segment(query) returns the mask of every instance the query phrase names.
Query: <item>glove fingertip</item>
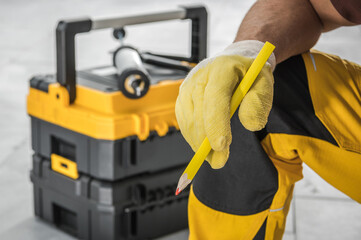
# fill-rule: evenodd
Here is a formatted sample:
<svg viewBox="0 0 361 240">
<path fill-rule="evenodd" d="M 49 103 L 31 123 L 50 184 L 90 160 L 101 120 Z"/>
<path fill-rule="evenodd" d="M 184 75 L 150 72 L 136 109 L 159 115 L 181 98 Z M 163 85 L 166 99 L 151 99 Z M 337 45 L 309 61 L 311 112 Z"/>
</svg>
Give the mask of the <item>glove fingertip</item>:
<svg viewBox="0 0 361 240">
<path fill-rule="evenodd" d="M 221 136 L 217 137 L 211 139 L 213 140 L 210 140 L 210 145 L 211 143 L 212 149 L 214 149 L 216 151 L 220 151 L 224 150 L 227 145 L 227 137 L 225 136 Z"/>
<path fill-rule="evenodd" d="M 240 121 L 245 128 L 250 131 L 258 131 L 264 128 L 266 125 L 268 121 L 269 111 L 265 110 L 253 109 L 251 110 L 246 107 L 242 106 L 242 103 L 241 105 L 238 113 L 239 119 Z"/>
<path fill-rule="evenodd" d="M 268 121 L 262 122 L 264 121 L 251 121 L 247 119 L 240 118 L 240 121 L 244 127 L 248 130 L 253 132 L 255 131 L 259 131 L 265 127 L 267 122 Z"/>
<path fill-rule="evenodd" d="M 247 130 L 254 131 L 258 131 L 262 129 L 267 125 L 268 119 L 272 106 L 272 100 L 273 96 L 271 93 L 267 94 L 260 94 L 256 91 L 252 91 L 247 94 L 240 105 L 238 113 L 239 119 L 242 124 Z"/>
<path fill-rule="evenodd" d="M 207 160 L 212 168 L 213 169 L 220 169 L 224 167 L 227 162 L 229 155 L 229 148 L 228 148 L 222 151 L 212 151 L 209 156 L 208 154 Z"/>
<path fill-rule="evenodd" d="M 220 169 L 224 167 L 226 163 L 226 161 L 222 162 L 217 162 L 213 163 L 213 161 L 211 165 L 212 169 L 216 169 L 214 170 Z"/>
</svg>

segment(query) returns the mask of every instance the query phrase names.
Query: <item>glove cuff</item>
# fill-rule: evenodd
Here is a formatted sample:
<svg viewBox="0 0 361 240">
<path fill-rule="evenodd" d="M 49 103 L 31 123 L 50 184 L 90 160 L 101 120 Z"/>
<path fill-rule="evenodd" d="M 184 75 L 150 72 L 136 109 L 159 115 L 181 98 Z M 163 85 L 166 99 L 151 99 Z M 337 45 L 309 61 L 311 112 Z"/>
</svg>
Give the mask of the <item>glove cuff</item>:
<svg viewBox="0 0 361 240">
<path fill-rule="evenodd" d="M 217 55 L 239 55 L 255 59 L 256 57 L 260 51 L 264 44 L 265 43 L 257 40 L 246 40 L 242 41 L 236 42 L 228 46 L 224 51 Z M 276 59 L 274 54 L 273 52 L 267 61 L 273 72 L 275 68 L 276 64 Z"/>
</svg>

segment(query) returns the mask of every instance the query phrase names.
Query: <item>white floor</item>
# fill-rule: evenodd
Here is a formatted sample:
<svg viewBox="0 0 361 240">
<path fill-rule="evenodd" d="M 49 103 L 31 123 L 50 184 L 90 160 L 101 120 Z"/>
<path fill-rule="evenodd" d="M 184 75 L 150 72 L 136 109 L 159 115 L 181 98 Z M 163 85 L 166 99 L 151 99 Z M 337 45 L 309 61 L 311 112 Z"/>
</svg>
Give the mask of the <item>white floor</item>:
<svg viewBox="0 0 361 240">
<path fill-rule="evenodd" d="M 28 89 L 28 80 L 34 74 L 53 73 L 55 69 L 55 45 L 54 30 L 58 19 L 86 16 L 113 16 L 171 9 L 179 5 L 195 4 L 189 0 L 180 1 L 154 0 L 153 1 L 139 0 L 76 1 L 70 0 L 57 1 L 37 0 L 30 1 L 22 0 L 0 0 L 0 164 L 0 239 L 74 239 L 37 219 L 33 216 L 32 201 L 32 191 L 29 175 L 31 160 L 29 118 L 26 113 L 26 96 Z M 352 240 L 361 239 L 361 206 L 330 186 L 305 166 L 304 173 L 305 178 L 297 184 L 294 204 L 288 220 L 287 229 L 284 239 L 296 239 L 300 240 L 323 239 L 332 240 L 345 239 Z M 169 53 L 188 53 L 188 25 L 179 21 L 169 23 L 129 27 L 127 42 L 144 49 Z M 227 1 L 201 0 L 208 8 L 210 17 L 209 53 L 213 54 L 227 46 L 232 41 L 238 26 L 245 13 L 253 1 L 245 0 L 241 1 L 231 0 Z M 108 52 L 117 46 L 117 42 L 111 38 L 111 31 L 99 31 L 92 34 L 79 36 L 77 40 L 77 64 L 79 68 L 97 66 L 110 63 L 111 58 Z M 337 54 L 345 58 L 361 64 L 361 27 L 349 27 L 325 34 L 316 46 L 317 49 Z M 163 239 L 187 239 L 187 230 Z"/>
</svg>

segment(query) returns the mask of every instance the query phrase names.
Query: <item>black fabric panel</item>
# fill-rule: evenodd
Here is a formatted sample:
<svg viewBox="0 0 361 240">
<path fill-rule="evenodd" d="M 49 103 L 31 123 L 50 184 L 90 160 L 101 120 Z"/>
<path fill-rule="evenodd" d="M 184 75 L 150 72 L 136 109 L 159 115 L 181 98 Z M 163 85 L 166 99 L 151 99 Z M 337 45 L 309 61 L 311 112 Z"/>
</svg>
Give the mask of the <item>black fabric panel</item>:
<svg viewBox="0 0 361 240">
<path fill-rule="evenodd" d="M 331 135 L 315 115 L 309 91 L 306 71 L 302 57 L 300 55 L 291 58 L 278 65 L 274 73 L 275 83 L 275 92 L 273 105 L 266 128 L 258 132 L 251 132 L 245 129 L 239 121 L 237 113 L 231 120 L 231 124 L 233 140 L 230 149 L 230 156 L 228 161 L 224 168 L 217 170 L 213 170 L 206 161 L 196 176 L 193 183 L 193 187 L 195 195 L 201 202 L 215 210 L 232 214 L 241 215 L 248 215 L 258 213 L 269 208 L 272 202 L 274 195 L 278 188 L 278 175 L 276 170 L 261 146 L 260 141 L 269 133 L 282 133 L 309 136 L 325 140 L 336 145 L 336 142 Z"/>
<path fill-rule="evenodd" d="M 231 120 L 233 139 L 230 149 L 230 156 L 226 165 L 221 169 L 214 171 L 206 161 L 197 174 L 193 182 L 193 187 L 196 197 L 203 203 L 216 210 L 228 213 L 240 215 L 247 215 L 259 213 L 261 211 L 268 209 L 278 188 L 278 181 L 277 172 L 272 163 L 263 149 L 255 133 L 246 130 L 239 121 L 237 113 Z"/>
<path fill-rule="evenodd" d="M 265 238 L 266 229 L 267 221 L 268 218 L 266 218 L 264 222 L 256 235 L 253 240 L 264 240 Z"/>
<path fill-rule="evenodd" d="M 338 145 L 332 136 L 316 116 L 314 110 L 310 94 L 309 93 L 307 75 L 304 63 L 301 54 L 290 58 L 286 61 L 278 64 L 274 72 L 275 85 L 274 86 L 274 98 L 273 105 L 266 128 L 267 133 L 283 133 L 300 135 L 313 137 L 327 141 L 335 145 Z"/>
</svg>

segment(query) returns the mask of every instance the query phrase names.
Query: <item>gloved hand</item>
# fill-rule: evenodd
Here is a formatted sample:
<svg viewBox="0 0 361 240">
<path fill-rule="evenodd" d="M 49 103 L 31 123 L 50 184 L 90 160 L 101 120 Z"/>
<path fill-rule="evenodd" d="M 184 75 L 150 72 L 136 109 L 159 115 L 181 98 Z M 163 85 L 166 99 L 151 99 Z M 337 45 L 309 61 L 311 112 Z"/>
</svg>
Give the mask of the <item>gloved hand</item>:
<svg viewBox="0 0 361 240">
<path fill-rule="evenodd" d="M 176 116 L 181 132 L 194 151 L 198 151 L 197 150 L 206 136 L 208 137 L 212 150 L 206 159 L 214 169 L 222 168 L 225 164 L 229 155 L 229 149 L 232 139 L 230 124 L 230 102 L 234 91 L 262 47 L 264 43 L 254 40 L 248 40 L 239 42 L 233 43 L 222 52 L 213 57 L 205 59 L 192 69 L 180 87 L 175 109 Z M 256 131 L 261 129 L 266 125 L 269 113 L 271 109 L 273 97 L 273 72 L 276 62 L 273 52 L 267 63 L 263 68 L 261 72 L 249 91 L 244 98 L 240 105 L 238 115 L 241 122 L 245 128 L 251 131 Z"/>
</svg>

